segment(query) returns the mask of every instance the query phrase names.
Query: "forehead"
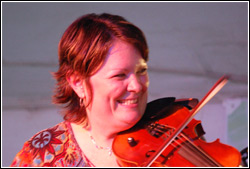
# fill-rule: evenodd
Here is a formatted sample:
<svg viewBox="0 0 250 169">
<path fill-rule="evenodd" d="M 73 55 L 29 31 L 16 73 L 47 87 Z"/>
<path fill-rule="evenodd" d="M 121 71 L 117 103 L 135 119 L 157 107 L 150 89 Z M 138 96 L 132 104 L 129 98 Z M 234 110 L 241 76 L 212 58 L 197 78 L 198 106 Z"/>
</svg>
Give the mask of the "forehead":
<svg viewBox="0 0 250 169">
<path fill-rule="evenodd" d="M 104 67 L 110 68 L 128 66 L 132 66 L 146 64 L 146 62 L 142 57 L 139 51 L 132 45 L 128 43 L 118 40 L 117 40 L 111 47 L 107 56 L 105 59 L 103 66 Z"/>
</svg>

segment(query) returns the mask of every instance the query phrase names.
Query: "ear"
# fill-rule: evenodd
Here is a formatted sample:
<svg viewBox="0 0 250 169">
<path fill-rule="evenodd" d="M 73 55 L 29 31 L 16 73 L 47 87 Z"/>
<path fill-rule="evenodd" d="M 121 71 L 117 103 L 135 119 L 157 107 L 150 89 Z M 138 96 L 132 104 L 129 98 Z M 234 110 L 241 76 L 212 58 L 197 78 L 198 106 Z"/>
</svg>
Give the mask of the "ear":
<svg viewBox="0 0 250 169">
<path fill-rule="evenodd" d="M 79 73 L 74 73 L 69 76 L 67 76 L 67 80 L 70 85 L 75 92 L 78 96 L 78 97 L 83 99 L 84 98 L 86 97 L 85 91 L 84 80 L 77 74 Z"/>
</svg>

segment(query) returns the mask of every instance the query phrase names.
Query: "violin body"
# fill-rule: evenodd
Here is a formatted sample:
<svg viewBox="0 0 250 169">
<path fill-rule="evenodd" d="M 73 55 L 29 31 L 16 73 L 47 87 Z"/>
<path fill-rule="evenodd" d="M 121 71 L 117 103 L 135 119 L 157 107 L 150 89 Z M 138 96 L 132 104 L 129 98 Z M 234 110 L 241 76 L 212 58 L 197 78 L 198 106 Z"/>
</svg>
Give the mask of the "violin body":
<svg viewBox="0 0 250 169">
<path fill-rule="evenodd" d="M 162 143 L 169 139 L 169 137 L 179 125 L 190 113 L 188 106 L 184 106 L 176 102 L 174 98 L 166 98 L 154 101 L 147 105 L 146 112 L 142 118 L 135 126 L 128 130 L 122 132 L 118 134 L 113 143 L 113 151 L 117 158 L 119 165 L 126 167 L 134 167 L 145 166 L 145 164 L 151 155 L 157 151 Z M 218 139 L 213 142 L 208 143 L 202 138 L 205 133 L 202 128 L 200 121 L 192 119 L 188 124 L 181 132 L 151 165 L 153 167 L 195 167 L 193 166 L 202 167 L 213 167 L 217 166 L 234 167 L 239 166 L 241 162 L 241 155 L 239 151 L 233 147 L 222 143 Z"/>
</svg>

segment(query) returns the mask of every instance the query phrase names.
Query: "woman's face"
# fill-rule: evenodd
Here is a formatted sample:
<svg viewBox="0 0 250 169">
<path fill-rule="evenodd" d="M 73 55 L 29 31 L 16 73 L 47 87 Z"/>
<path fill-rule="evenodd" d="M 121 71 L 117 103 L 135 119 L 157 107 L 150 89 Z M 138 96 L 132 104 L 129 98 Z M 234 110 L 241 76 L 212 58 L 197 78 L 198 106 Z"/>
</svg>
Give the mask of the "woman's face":
<svg viewBox="0 0 250 169">
<path fill-rule="evenodd" d="M 87 111 L 90 122 L 98 123 L 104 126 L 111 125 L 119 130 L 123 130 L 127 129 L 131 127 L 137 122 L 138 122 L 144 113 L 146 107 L 147 99 L 147 91 L 149 83 L 147 69 L 147 64 L 140 54 L 138 50 L 131 45 L 127 43 L 120 41 L 116 41 L 110 50 L 101 68 L 94 75 L 90 77 L 90 83 L 92 88 L 93 94 L 93 99 L 91 104 Z"/>
</svg>

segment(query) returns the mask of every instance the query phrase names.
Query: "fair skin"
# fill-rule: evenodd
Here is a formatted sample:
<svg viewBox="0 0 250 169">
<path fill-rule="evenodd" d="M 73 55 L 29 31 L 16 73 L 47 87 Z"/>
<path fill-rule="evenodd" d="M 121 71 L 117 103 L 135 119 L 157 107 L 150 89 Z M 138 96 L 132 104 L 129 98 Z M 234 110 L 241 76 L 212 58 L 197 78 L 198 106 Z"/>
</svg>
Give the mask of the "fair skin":
<svg viewBox="0 0 250 169">
<path fill-rule="evenodd" d="M 113 154 L 109 156 L 108 151 L 97 149 L 91 141 L 89 134 L 91 134 L 99 146 L 106 147 L 112 147 L 113 140 L 117 133 L 130 128 L 140 120 L 145 111 L 147 100 L 147 91 L 149 83 L 147 71 L 147 64 L 141 56 L 138 50 L 130 44 L 117 40 L 111 48 L 101 68 L 94 75 L 90 77 L 90 82 L 93 92 L 93 99 L 91 105 L 87 109 L 87 114 L 90 125 L 90 129 L 85 129 L 80 125 L 72 123 L 72 128 L 79 146 L 88 158 L 95 166 L 106 167 L 118 166 L 115 155 Z M 75 75 L 72 75 L 68 80 L 74 91 L 87 103 L 89 94 L 83 81 L 79 81 Z"/>
</svg>

